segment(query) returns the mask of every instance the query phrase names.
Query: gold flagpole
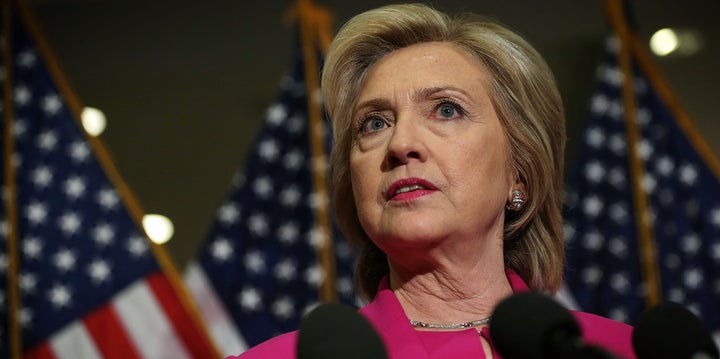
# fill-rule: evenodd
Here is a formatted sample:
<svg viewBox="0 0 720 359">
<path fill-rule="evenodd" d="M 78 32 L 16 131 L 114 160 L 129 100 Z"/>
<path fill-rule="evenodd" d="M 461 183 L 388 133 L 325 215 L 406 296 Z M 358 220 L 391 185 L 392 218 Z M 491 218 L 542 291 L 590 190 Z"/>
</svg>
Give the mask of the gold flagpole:
<svg viewBox="0 0 720 359">
<path fill-rule="evenodd" d="M 336 287 L 336 263 L 329 210 L 327 183 L 327 157 L 325 153 L 325 133 L 319 87 L 319 75 L 320 69 L 317 55 L 319 50 L 325 53 L 332 37 L 330 29 L 331 17 L 328 11 L 314 4 L 312 0 L 298 0 L 295 10 L 300 26 L 303 53 L 304 59 L 310 142 L 314 196 L 318 199 L 314 206 L 314 216 L 316 224 L 316 230 L 322 237 L 321 245 L 317 252 L 317 256 L 323 269 L 324 275 L 319 294 L 319 300 L 323 302 L 338 302 L 338 297 Z"/>
<path fill-rule="evenodd" d="M 15 168 L 13 164 L 14 144 L 14 139 L 12 131 L 14 116 L 13 88 L 12 25 L 11 4 L 6 0 L 2 0 L 3 40 L 2 44 L 4 75 L 3 95 L 4 129 L 4 165 L 6 190 L 5 191 L 5 205 L 7 221 L 7 255 L 8 259 L 7 274 L 8 308 L 8 325 L 10 353 L 10 359 L 22 359 L 22 333 L 18 317 L 21 301 L 18 284 L 19 268 L 18 238 L 16 188 L 15 179 Z"/>
<path fill-rule="evenodd" d="M 631 185 L 638 235 L 641 268 L 646 290 L 645 302 L 647 307 L 651 307 L 662 302 L 662 295 L 657 256 L 657 250 L 652 225 L 651 213 L 647 196 L 642 186 L 645 170 L 639 154 L 640 133 L 637 122 L 637 108 L 633 84 L 634 79 L 632 66 L 631 37 L 630 31 L 625 20 L 622 0 L 605 0 L 606 7 L 613 27 L 620 43 L 620 47 L 618 56 L 620 68 L 623 74 L 622 93 L 626 124 Z"/>
</svg>

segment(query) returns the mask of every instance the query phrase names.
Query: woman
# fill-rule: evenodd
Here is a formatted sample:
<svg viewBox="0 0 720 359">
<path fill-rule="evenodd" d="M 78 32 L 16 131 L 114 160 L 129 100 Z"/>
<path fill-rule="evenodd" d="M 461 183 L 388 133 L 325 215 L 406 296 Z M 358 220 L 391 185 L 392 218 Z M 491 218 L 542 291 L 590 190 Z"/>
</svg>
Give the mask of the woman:
<svg viewBox="0 0 720 359">
<path fill-rule="evenodd" d="M 564 258 L 561 213 L 565 133 L 562 104 L 555 82 L 544 60 L 524 39 L 497 23 L 473 16 L 452 18 L 423 5 L 392 5 L 360 14 L 344 25 L 334 40 L 327 55 L 322 81 L 325 104 L 332 121 L 335 144 L 331 157 L 333 203 L 340 226 L 346 237 L 361 249 L 356 275 L 359 290 L 371 303 L 359 310 L 381 335 L 391 358 L 498 358 L 486 325 L 496 304 L 514 293 L 531 290 L 555 293 L 561 283 Z M 599 345 L 621 357 L 631 357 L 631 326 L 583 313 L 574 313 L 588 342 Z M 289 333 L 262 344 L 241 357 L 294 358 L 296 333 Z"/>
</svg>

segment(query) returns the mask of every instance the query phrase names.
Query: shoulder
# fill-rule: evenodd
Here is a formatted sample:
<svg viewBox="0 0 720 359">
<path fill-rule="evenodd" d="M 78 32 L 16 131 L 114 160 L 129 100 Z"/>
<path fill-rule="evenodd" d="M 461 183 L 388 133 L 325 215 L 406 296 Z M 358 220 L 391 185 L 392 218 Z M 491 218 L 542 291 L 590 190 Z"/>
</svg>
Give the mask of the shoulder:
<svg viewBox="0 0 720 359">
<path fill-rule="evenodd" d="M 610 351 L 617 356 L 621 358 L 636 358 L 632 346 L 632 337 L 633 327 L 627 324 L 589 313 L 574 311 L 572 313 L 578 322 L 583 332 L 583 336 L 587 343 L 599 346 Z"/>
<path fill-rule="evenodd" d="M 225 359 L 262 359 L 266 358 L 281 359 L 292 359 L 296 358 L 297 331 L 294 331 L 277 336 L 255 346 L 237 356 L 230 356 Z"/>
</svg>

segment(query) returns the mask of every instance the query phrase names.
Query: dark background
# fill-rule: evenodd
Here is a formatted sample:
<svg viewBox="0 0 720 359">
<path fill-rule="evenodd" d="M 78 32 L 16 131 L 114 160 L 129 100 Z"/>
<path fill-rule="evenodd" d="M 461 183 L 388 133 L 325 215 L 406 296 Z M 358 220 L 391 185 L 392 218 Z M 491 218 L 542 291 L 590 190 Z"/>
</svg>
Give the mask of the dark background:
<svg viewBox="0 0 720 359">
<path fill-rule="evenodd" d="M 108 117 L 108 127 L 102 137 L 122 175 L 148 213 L 162 213 L 175 223 L 175 236 L 166 246 L 178 265 L 183 266 L 192 258 L 204 240 L 217 207 L 227 193 L 234 172 L 240 169 L 261 125 L 265 109 L 275 97 L 280 79 L 290 69 L 295 29 L 282 19 L 293 1 L 86 0 L 30 0 L 30 4 L 69 81 L 83 104 L 101 109 Z M 520 0 L 486 1 L 433 1 L 435 7 L 452 13 L 467 10 L 493 17 L 521 33 L 544 55 L 556 76 L 565 101 L 568 125 L 568 159 L 572 161 L 594 84 L 594 71 L 602 51 L 602 43 L 609 27 L 602 0 Z M 694 28 L 703 35 L 704 48 L 694 57 L 655 58 L 664 76 L 716 155 L 720 153 L 720 126 L 716 108 L 720 103 L 717 88 L 720 83 L 720 3 L 716 0 L 631 0 L 640 36 L 647 41 L 654 31 L 663 27 Z M 355 13 L 392 2 L 381 1 L 315 0 L 335 14 L 335 29 Z"/>
</svg>

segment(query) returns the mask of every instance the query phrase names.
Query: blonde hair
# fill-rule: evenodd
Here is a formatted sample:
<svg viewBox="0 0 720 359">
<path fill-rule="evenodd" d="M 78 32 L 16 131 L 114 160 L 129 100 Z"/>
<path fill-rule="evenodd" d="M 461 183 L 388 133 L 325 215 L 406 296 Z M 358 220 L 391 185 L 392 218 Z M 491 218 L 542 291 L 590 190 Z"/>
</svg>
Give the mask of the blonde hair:
<svg viewBox="0 0 720 359">
<path fill-rule="evenodd" d="M 351 184 L 349 159 L 352 142 L 351 117 L 359 89 L 370 67 L 383 56 L 395 50 L 418 43 L 439 41 L 452 44 L 478 60 L 490 76 L 489 83 L 492 101 L 508 139 L 511 165 L 529 198 L 520 212 L 507 211 L 504 229 L 504 259 L 507 266 L 517 272 L 533 290 L 556 291 L 561 284 L 564 261 L 561 208 L 562 203 L 565 130 L 563 106 L 555 81 L 546 63 L 536 50 L 520 36 L 494 21 L 471 14 L 451 17 L 421 3 L 386 6 L 357 15 L 343 26 L 333 41 L 327 55 L 321 82 L 326 109 L 331 119 L 335 143 L 330 157 L 332 202 L 339 226 L 346 238 L 361 249 L 355 275 L 360 292 L 369 300 L 375 296 L 380 279 L 389 272 L 386 256 L 365 233 L 358 220 Z"/>
</svg>

